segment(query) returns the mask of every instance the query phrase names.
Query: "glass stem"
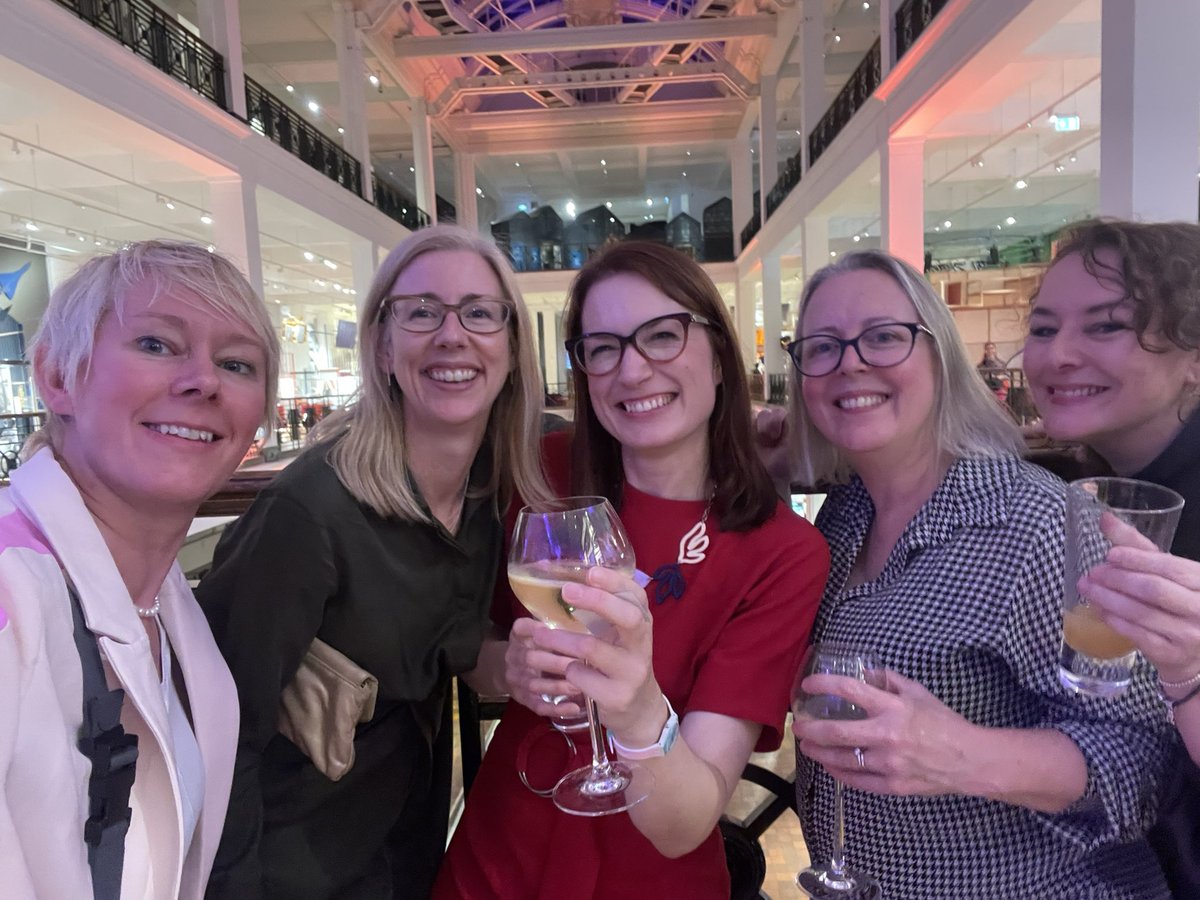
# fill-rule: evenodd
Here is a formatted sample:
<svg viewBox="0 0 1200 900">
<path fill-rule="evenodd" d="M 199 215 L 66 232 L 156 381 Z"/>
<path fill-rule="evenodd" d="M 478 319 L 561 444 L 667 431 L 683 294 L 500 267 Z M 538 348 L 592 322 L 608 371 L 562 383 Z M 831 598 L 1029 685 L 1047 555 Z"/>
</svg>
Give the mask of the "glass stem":
<svg viewBox="0 0 1200 900">
<path fill-rule="evenodd" d="M 587 709 L 589 729 L 593 754 L 592 765 L 593 770 L 608 768 L 609 762 L 605 746 L 603 727 L 599 719 L 597 703 L 589 697 L 587 701 Z"/>
<path fill-rule="evenodd" d="M 844 806 L 842 782 L 834 778 L 835 789 L 834 794 L 834 828 L 832 854 L 830 864 L 831 875 L 840 880 L 845 877 L 845 862 L 844 858 L 845 842 Z"/>
</svg>

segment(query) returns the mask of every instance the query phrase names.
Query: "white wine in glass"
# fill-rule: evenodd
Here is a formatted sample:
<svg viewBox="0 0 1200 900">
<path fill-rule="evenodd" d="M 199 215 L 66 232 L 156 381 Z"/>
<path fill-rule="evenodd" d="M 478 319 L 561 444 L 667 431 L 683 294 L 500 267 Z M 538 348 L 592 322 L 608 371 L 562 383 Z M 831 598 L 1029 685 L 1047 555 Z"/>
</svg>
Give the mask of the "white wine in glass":
<svg viewBox="0 0 1200 900">
<path fill-rule="evenodd" d="M 795 680 L 792 692 L 792 712 L 796 719 L 857 720 L 866 718 L 866 711 L 840 696 L 829 694 L 809 694 L 800 687 L 804 679 L 813 674 L 832 674 L 871 682 L 879 668 L 873 653 L 867 650 L 839 642 L 824 642 L 809 647 Z M 843 787 L 840 781 L 835 780 L 832 860 L 826 865 L 814 864 L 798 873 L 795 883 L 808 895 L 819 900 L 876 900 L 882 896 L 878 882 L 867 874 L 849 869 L 844 860 L 845 834 Z"/>
<path fill-rule="evenodd" d="M 604 637 L 610 626 L 600 617 L 572 606 L 561 597 L 563 584 L 585 581 L 588 569 L 599 566 L 633 575 L 635 564 L 634 553 L 620 521 L 608 501 L 600 497 L 575 497 L 562 500 L 558 509 L 542 510 L 526 507 L 519 511 L 509 555 L 508 574 L 513 592 L 529 612 L 549 627 Z M 592 764 L 564 775 L 552 792 L 555 804 L 565 812 L 583 816 L 598 816 L 623 812 L 648 796 L 654 777 L 642 766 L 609 759 L 595 702 L 589 698 L 586 703 L 592 748 Z"/>
</svg>

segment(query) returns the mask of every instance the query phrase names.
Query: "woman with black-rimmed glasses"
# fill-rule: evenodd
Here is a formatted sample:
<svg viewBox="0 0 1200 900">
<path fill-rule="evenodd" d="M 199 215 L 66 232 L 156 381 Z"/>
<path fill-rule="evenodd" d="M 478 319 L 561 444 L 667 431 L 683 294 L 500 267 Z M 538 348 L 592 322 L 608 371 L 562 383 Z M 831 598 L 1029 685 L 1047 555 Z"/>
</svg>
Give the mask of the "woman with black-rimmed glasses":
<svg viewBox="0 0 1200 900">
<path fill-rule="evenodd" d="M 562 493 L 604 495 L 617 507 L 635 550 L 638 577 L 593 568 L 586 583 L 564 586 L 563 600 L 602 617 L 614 627 L 603 637 L 551 630 L 527 616 L 509 590 L 498 594 L 492 616 L 509 639 L 496 645 L 491 691 L 513 697 L 488 748 L 433 896 L 477 900 L 668 897 L 728 900 L 730 885 L 717 822 L 753 749 L 774 749 L 781 740 L 789 689 L 827 571 L 826 549 L 814 529 L 781 504 L 753 448 L 746 372 L 719 292 L 698 263 L 663 245 L 624 241 L 589 261 L 572 285 L 563 328 L 573 364 L 576 433 L 549 436 L 543 445 L 551 478 Z M 584 819 L 560 811 L 546 794 L 560 777 L 581 764 L 545 717 L 579 714 L 579 694 L 595 698 L 618 757 L 637 760 L 655 779 L 649 797 L 623 814 Z"/>
<path fill-rule="evenodd" d="M 230 810 L 208 893 L 209 898 L 423 898 L 427 896 L 445 845 L 450 791 L 451 729 L 447 727 L 449 678 L 473 668 L 488 625 L 488 605 L 503 550 L 500 514 L 513 496 L 547 499 L 537 451 L 542 393 L 527 314 L 510 270 L 496 247 L 477 234 L 447 226 L 414 232 L 382 262 L 359 317 L 361 391 L 349 409 L 323 419 L 310 446 L 278 476 L 240 520 L 226 531 L 198 594 L 239 689 L 241 730 Z M 315 638 L 379 682 L 372 709 L 364 706 L 361 725 L 350 717 L 354 759 L 347 771 L 332 771 L 323 752 L 305 754 L 312 728 L 280 732 L 281 695 L 296 678 Z M 324 725 L 343 723 L 332 700 L 314 704 Z"/>
<path fill-rule="evenodd" d="M 1037 897 L 1042 898 L 1164 898 L 1167 887 L 1144 836 L 1156 810 L 1157 792 L 1170 743 L 1147 665 L 1138 665 L 1131 690 L 1119 700 L 1083 701 L 1062 688 L 1057 677 L 1064 547 L 1064 486 L 1045 471 L 1021 460 L 1020 435 L 970 364 L 950 312 L 920 273 L 879 250 L 851 253 L 810 277 L 802 296 L 792 356 L 792 456 L 802 481 L 832 485 L 816 522 L 832 548 L 831 574 L 813 631 L 814 638 L 872 648 L 883 669 L 876 684 L 828 675 L 808 676 L 806 691 L 841 695 L 865 712 L 861 721 L 799 720 L 797 795 L 805 837 L 814 859 L 830 858 L 836 778 L 846 785 L 845 819 L 854 835 L 847 864 L 875 876 L 887 898 Z"/>
</svg>

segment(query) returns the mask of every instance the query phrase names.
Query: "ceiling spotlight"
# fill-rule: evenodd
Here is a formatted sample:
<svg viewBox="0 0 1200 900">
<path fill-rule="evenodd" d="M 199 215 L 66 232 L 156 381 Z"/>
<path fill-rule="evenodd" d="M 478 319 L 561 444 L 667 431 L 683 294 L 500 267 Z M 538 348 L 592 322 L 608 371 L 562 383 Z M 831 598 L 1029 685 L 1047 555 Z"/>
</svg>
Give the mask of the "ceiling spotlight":
<svg viewBox="0 0 1200 900">
<path fill-rule="evenodd" d="M 516 168 L 520 168 L 521 166 L 520 162 L 515 160 L 514 165 Z"/>
<path fill-rule="evenodd" d="M 328 259 L 323 259 L 323 265 L 331 270 L 337 270 L 338 266 L 336 262 Z"/>
<path fill-rule="evenodd" d="M 285 90 L 289 93 L 293 93 L 295 89 L 293 85 L 289 83 L 285 85 Z"/>
<path fill-rule="evenodd" d="M 939 226 L 934 226 L 934 230 L 935 232 L 939 232 L 941 231 L 941 227 Z"/>
<path fill-rule="evenodd" d="M 214 244 L 211 244 L 207 245 L 207 250 L 211 255 L 211 253 L 215 253 L 216 248 Z"/>
<path fill-rule="evenodd" d="M 682 177 L 686 178 L 687 176 L 687 172 L 685 171 L 682 172 Z"/>
<path fill-rule="evenodd" d="M 338 134 L 340 134 L 340 135 L 345 133 L 345 131 L 344 127 L 340 126 L 337 129 Z"/>
<path fill-rule="evenodd" d="M 1026 188 L 1029 184 L 1023 179 L 1018 179 L 1013 186 L 1017 190 L 1022 190 Z"/>
<path fill-rule="evenodd" d="M 476 187 L 475 191 L 477 195 L 482 196 L 483 192 L 481 188 L 477 187 Z"/>
<path fill-rule="evenodd" d="M 611 201 L 607 201 L 606 200 L 605 205 L 606 208 L 611 210 L 612 206 L 613 205 Z"/>
<path fill-rule="evenodd" d="M 605 159 L 601 159 L 600 162 L 600 163 L 602 166 L 606 166 L 607 164 Z"/>
<path fill-rule="evenodd" d="M 414 166 L 410 166 L 409 169 L 410 173 L 415 173 L 415 168 Z"/>
<path fill-rule="evenodd" d="M 863 4 L 862 2 L 862 7 L 864 11 L 866 11 L 870 9 L 870 4 L 868 0 L 864 0 Z"/>
<path fill-rule="evenodd" d="M 687 157 L 691 157 L 692 154 L 690 150 L 686 150 L 688 151 L 685 151 Z"/>
<path fill-rule="evenodd" d="M 834 28 L 833 35 L 833 41 L 836 43 L 841 43 L 842 39 L 841 35 Z"/>
<path fill-rule="evenodd" d="M 32 232 L 36 232 L 40 230 L 38 225 L 32 221 L 27 221 L 24 226 L 26 230 Z"/>
<path fill-rule="evenodd" d="M 943 223 L 943 227 L 946 229 L 950 229 L 952 226 L 952 222 L 949 220 L 945 220 Z"/>
<path fill-rule="evenodd" d="M 1005 224 L 1011 226 L 1016 224 L 1016 219 L 1012 216 L 1008 216 L 1005 220 Z"/>
<path fill-rule="evenodd" d="M 380 79 L 376 74 L 372 73 L 368 75 L 368 80 L 373 87 L 380 87 Z"/>
<path fill-rule="evenodd" d="M 309 100 L 306 105 L 309 110 L 314 114 L 318 114 L 320 111 L 320 107 L 318 103 L 313 100 Z"/>
<path fill-rule="evenodd" d="M 1069 162 L 1073 163 L 1077 162 L 1077 157 L 1074 153 L 1069 156 Z"/>
<path fill-rule="evenodd" d="M 973 164 L 975 167 L 982 168 L 984 165 L 984 161 L 982 157 L 978 157 L 974 160 Z"/>
<path fill-rule="evenodd" d="M 315 261 L 315 256 L 312 252 L 308 251 L 304 251 L 303 255 L 306 261 L 311 262 Z"/>
<path fill-rule="evenodd" d="M 836 251 L 830 251 L 830 256 L 831 258 L 836 257 L 837 254 Z"/>
<path fill-rule="evenodd" d="M 200 217 L 200 221 L 202 224 L 209 225 L 213 224 L 213 219 L 210 215 L 206 213 L 202 213 Z"/>
<path fill-rule="evenodd" d="M 646 205 L 650 208 L 653 204 L 653 202 L 652 198 L 646 198 Z"/>
<path fill-rule="evenodd" d="M 861 239 L 860 235 L 856 234 L 852 237 L 852 241 L 856 243 L 861 241 Z"/>
<path fill-rule="evenodd" d="M 172 200 L 168 199 L 165 201 L 165 205 L 168 210 L 174 210 L 176 207 L 175 203 Z"/>
<path fill-rule="evenodd" d="M 1061 163 L 1057 163 L 1054 168 L 1055 172 L 1058 173 L 1065 171 L 1065 166 Z"/>
</svg>

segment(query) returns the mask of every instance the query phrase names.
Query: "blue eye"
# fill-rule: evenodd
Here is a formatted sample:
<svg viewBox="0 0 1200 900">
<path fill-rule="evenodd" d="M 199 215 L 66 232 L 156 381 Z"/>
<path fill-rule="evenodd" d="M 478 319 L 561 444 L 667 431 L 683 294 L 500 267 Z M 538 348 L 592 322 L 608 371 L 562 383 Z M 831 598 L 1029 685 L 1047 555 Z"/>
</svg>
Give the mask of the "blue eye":
<svg viewBox="0 0 1200 900">
<path fill-rule="evenodd" d="M 162 355 L 171 351 L 165 342 L 153 336 L 144 336 L 137 339 L 136 344 L 139 349 L 151 354 Z"/>
<path fill-rule="evenodd" d="M 257 367 L 253 364 L 248 362 L 237 360 L 228 360 L 221 363 L 220 366 L 228 371 L 243 375 L 254 375 L 257 371 Z"/>
</svg>

